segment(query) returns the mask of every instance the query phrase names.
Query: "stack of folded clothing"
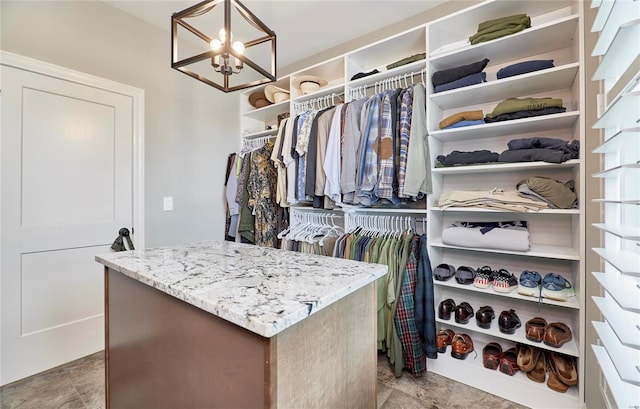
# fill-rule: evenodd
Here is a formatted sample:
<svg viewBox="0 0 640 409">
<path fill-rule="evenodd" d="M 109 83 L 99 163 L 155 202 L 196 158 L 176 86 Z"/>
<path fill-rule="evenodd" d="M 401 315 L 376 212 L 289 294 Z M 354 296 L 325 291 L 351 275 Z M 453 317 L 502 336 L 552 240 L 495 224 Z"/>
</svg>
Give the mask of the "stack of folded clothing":
<svg viewBox="0 0 640 409">
<path fill-rule="evenodd" d="M 536 211 L 550 207 L 546 202 L 519 194 L 518 190 L 512 190 L 492 189 L 494 190 L 472 191 L 452 191 L 441 196 L 438 202 L 438 206 L 444 209 L 451 207 L 472 207 L 521 212 Z"/>
<path fill-rule="evenodd" d="M 443 230 L 442 237 L 443 244 L 464 247 L 494 249 L 518 251 L 528 251 L 530 248 L 528 225 L 526 221 L 506 221 L 502 222 L 456 222 Z"/>
<path fill-rule="evenodd" d="M 466 65 L 434 72 L 432 76 L 432 81 L 435 93 L 463 87 L 483 83 L 481 82 L 486 82 L 486 75 L 483 71 L 490 59 L 485 59 Z"/>
<path fill-rule="evenodd" d="M 463 152 L 455 150 L 447 155 L 438 155 L 437 160 L 436 167 L 477 164 L 486 163 L 494 163 L 498 161 L 499 157 L 498 153 L 487 150 L 479 150 L 468 152 Z"/>
<path fill-rule="evenodd" d="M 530 60 L 506 66 L 499 70 L 496 75 L 497 79 L 501 79 L 518 75 L 520 75 L 532 72 L 546 69 L 554 67 L 553 60 Z"/>
<path fill-rule="evenodd" d="M 576 140 L 568 141 L 554 138 L 537 137 L 531 138 L 514 139 L 508 142 L 508 149 L 500 154 L 498 161 L 511 163 L 516 162 L 522 162 L 543 161 L 553 163 L 562 163 L 568 160 L 579 158 L 580 143 Z"/>
<path fill-rule="evenodd" d="M 519 182 L 516 186 L 520 196 L 547 203 L 552 208 L 568 209 L 577 207 L 577 196 L 575 192 L 575 183 L 573 179 L 566 182 L 562 182 L 545 177 L 537 176 L 533 176 Z"/>
<path fill-rule="evenodd" d="M 426 58 L 426 53 L 420 53 L 408 57 L 402 58 L 402 59 L 387 65 L 386 64 L 386 69 L 389 70 L 408 64 L 417 61 L 419 61 Z"/>
<path fill-rule="evenodd" d="M 472 111 L 465 111 L 456 113 L 442 120 L 439 124 L 439 129 L 445 129 L 484 124 L 484 115 L 482 110 L 476 110 Z"/>
<path fill-rule="evenodd" d="M 469 40 L 472 45 L 492 40 L 516 33 L 532 26 L 530 17 L 525 14 L 518 14 L 514 15 L 486 21 L 479 24 L 478 27 L 477 33 L 470 37 Z"/>
<path fill-rule="evenodd" d="M 485 116 L 485 122 L 489 123 L 524 118 L 565 112 L 567 110 L 562 106 L 563 102 L 561 98 L 550 98 L 510 98 L 501 102 L 495 107 L 493 111 Z"/>
</svg>

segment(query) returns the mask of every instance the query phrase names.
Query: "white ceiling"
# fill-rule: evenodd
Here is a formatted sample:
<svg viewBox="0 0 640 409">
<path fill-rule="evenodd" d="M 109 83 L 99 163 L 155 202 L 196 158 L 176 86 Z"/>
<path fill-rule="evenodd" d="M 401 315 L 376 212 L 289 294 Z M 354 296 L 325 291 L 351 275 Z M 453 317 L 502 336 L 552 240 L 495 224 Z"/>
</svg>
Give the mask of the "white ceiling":
<svg viewBox="0 0 640 409">
<path fill-rule="evenodd" d="M 248 8 L 271 29 L 277 33 L 278 68 L 286 67 L 321 52 L 413 16 L 445 2 L 445 0 L 248 0 L 241 2 Z M 174 13 L 196 4 L 198 0 L 102 0 L 106 3 L 155 26 L 170 32 L 170 17 Z"/>
</svg>

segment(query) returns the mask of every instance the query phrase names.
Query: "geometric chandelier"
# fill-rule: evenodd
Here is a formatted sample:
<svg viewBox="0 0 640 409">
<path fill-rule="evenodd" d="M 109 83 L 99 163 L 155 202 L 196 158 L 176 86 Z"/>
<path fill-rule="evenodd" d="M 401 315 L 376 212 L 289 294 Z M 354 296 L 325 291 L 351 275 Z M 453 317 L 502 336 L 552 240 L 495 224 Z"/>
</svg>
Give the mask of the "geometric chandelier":
<svg viewBox="0 0 640 409">
<path fill-rule="evenodd" d="M 226 92 L 234 91 L 266 83 L 276 81 L 276 34 L 242 4 L 236 0 L 206 0 L 172 15 L 172 68 L 180 71 L 220 90 Z M 232 30 L 232 19 L 234 26 Z"/>
</svg>

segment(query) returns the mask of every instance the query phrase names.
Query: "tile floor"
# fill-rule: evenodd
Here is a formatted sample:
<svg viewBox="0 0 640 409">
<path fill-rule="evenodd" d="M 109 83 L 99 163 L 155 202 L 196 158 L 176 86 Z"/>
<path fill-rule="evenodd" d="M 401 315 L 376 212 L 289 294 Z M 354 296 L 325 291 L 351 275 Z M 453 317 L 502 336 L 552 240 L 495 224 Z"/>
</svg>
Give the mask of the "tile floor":
<svg viewBox="0 0 640 409">
<path fill-rule="evenodd" d="M 64 365 L 13 383 L 0 388 L 0 409 L 104 409 L 104 353 L 99 352 Z M 378 360 L 377 385 L 378 409 L 451 409 L 462 408 L 487 409 L 510 408 L 519 409 L 525 407 L 432 373 L 416 379 L 405 372 L 401 378 L 395 378 L 384 355 L 380 355 Z"/>
</svg>

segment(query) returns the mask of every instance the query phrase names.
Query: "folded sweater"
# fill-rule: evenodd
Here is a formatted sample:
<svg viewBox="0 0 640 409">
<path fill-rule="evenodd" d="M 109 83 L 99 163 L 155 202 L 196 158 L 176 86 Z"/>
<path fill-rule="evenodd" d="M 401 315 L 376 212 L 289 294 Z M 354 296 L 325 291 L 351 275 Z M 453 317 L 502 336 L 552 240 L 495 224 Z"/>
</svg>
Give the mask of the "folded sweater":
<svg viewBox="0 0 640 409">
<path fill-rule="evenodd" d="M 442 85 L 462 78 L 472 74 L 482 72 L 490 60 L 486 58 L 484 59 L 470 64 L 434 72 L 432 76 L 432 82 L 434 86 Z"/>
<path fill-rule="evenodd" d="M 458 122 L 462 121 L 483 120 L 483 110 L 476 110 L 474 111 L 466 111 L 455 113 L 444 119 L 439 123 L 439 128 L 442 129 L 450 126 Z"/>
<path fill-rule="evenodd" d="M 502 114 L 511 113 L 519 111 L 535 110 L 539 110 L 550 107 L 563 107 L 563 102 L 561 98 L 553 98 L 547 97 L 545 98 L 510 98 L 498 103 L 491 113 L 487 113 L 486 117 L 492 118 Z"/>
</svg>

